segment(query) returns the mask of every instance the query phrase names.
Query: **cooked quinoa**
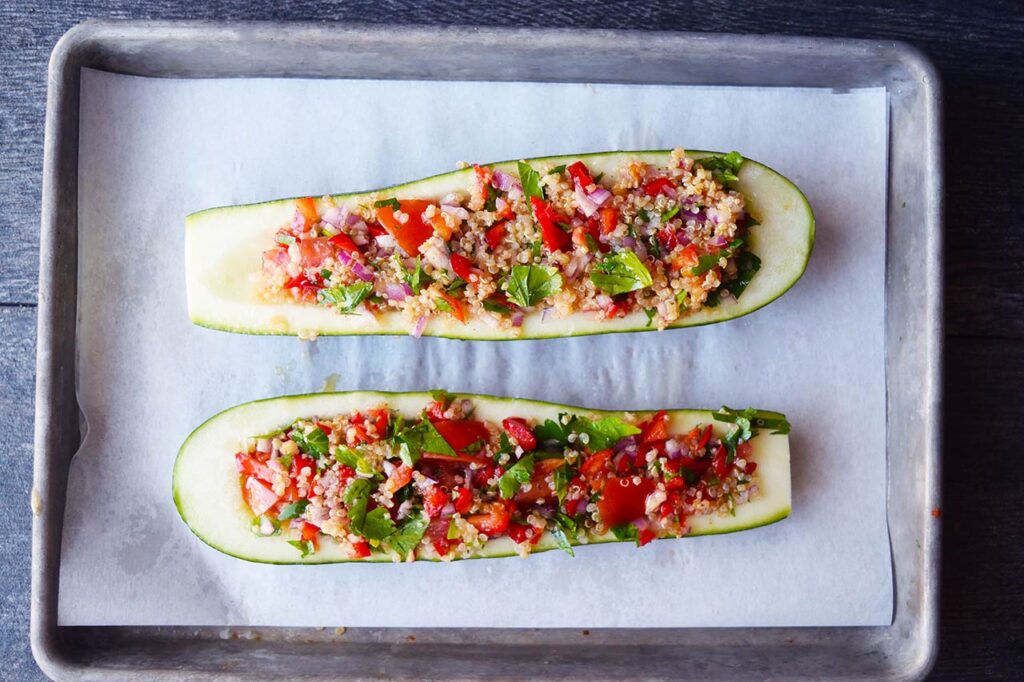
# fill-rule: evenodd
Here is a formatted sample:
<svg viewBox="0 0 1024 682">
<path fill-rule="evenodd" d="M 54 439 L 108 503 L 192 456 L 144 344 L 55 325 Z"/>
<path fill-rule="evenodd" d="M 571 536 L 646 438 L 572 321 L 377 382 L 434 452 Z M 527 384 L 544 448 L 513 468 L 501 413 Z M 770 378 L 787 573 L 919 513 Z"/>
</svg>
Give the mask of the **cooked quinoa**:
<svg viewBox="0 0 1024 682">
<path fill-rule="evenodd" d="M 386 553 L 395 561 L 412 561 L 426 553 L 447 560 L 471 556 L 493 538 L 509 537 L 520 554 L 526 556 L 546 532 L 565 550 L 611 532 L 620 539 L 635 539 L 640 546 L 656 538 L 685 536 L 688 517 L 729 513 L 759 495 L 757 465 L 751 458 L 751 421 L 759 412 L 723 410 L 714 417 L 735 424 L 722 434 L 708 423 L 681 434 L 670 432 L 668 414 L 595 418 L 569 412 L 541 422 L 510 416 L 499 423 L 475 418 L 473 401 L 438 392 L 417 418 L 407 419 L 384 403 L 348 413 L 300 419 L 276 433 L 250 438 L 235 456 L 243 496 L 252 514 L 252 531 L 259 536 L 284 535 L 302 556 L 316 552 L 324 539 L 340 544 L 354 558 L 369 557 L 373 551 Z M 788 430 L 788 424 L 774 416 L 776 428 Z"/>
<path fill-rule="evenodd" d="M 539 310 L 557 318 L 583 312 L 606 320 L 643 309 L 652 324 L 662 329 L 686 315 L 741 294 L 761 264 L 747 245 L 747 232 L 755 223 L 747 212 L 743 195 L 729 187 L 744 160 L 737 152 L 694 160 L 677 148 L 664 168 L 635 160 L 626 162 L 615 174 L 593 176 L 583 161 L 556 167 L 518 163 L 518 174 L 478 165 L 467 189 L 433 200 L 370 196 L 365 204 L 335 203 L 331 198 L 298 200 L 292 221 L 277 232 L 275 245 L 264 253 L 261 295 L 270 300 L 290 300 L 334 307 L 339 313 L 372 315 L 399 310 L 417 336 L 432 316 L 451 316 L 461 322 L 479 318 L 501 329 L 519 328 L 526 313 Z"/>
</svg>

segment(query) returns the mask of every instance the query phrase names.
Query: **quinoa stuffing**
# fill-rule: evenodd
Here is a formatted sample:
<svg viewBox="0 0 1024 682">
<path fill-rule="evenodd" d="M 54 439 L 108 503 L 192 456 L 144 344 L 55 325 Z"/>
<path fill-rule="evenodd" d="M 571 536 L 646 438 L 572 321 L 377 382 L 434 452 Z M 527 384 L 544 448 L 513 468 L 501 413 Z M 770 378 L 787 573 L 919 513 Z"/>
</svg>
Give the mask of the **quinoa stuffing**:
<svg viewBox="0 0 1024 682">
<path fill-rule="evenodd" d="M 243 497 L 252 515 L 252 532 L 260 536 L 283 535 L 302 557 L 316 553 L 324 539 L 340 544 L 354 560 L 381 553 L 395 561 L 412 561 L 420 557 L 450 559 L 470 557 L 490 540 L 508 536 L 523 557 L 547 534 L 570 555 L 574 546 L 610 533 L 619 539 L 634 539 L 641 547 L 656 538 L 680 537 L 688 533 L 687 518 L 698 515 L 728 514 L 759 495 L 757 465 L 751 458 L 754 426 L 787 433 L 790 425 L 779 414 L 724 408 L 713 417 L 732 426 L 723 434 L 707 423 L 684 433 L 671 433 L 669 415 L 663 411 L 641 418 L 631 415 L 594 417 L 568 413 L 540 422 L 509 415 L 500 424 L 475 418 L 473 401 L 437 391 L 417 418 L 407 419 L 384 403 L 351 413 L 297 420 L 279 432 L 249 439 L 235 457 Z"/>
<path fill-rule="evenodd" d="M 278 230 L 275 244 L 264 252 L 260 295 L 271 301 L 287 300 L 332 307 L 340 314 L 375 315 L 400 311 L 418 337 L 431 317 L 448 316 L 460 323 L 480 319 L 500 329 L 515 330 L 530 311 L 561 317 L 583 312 L 605 320 L 644 310 L 650 325 L 663 329 L 682 317 L 741 294 L 760 268 L 760 260 L 748 247 L 749 231 L 756 223 L 747 212 L 743 195 L 732 188 L 744 158 L 736 152 L 693 160 L 677 148 L 664 168 L 633 159 L 608 176 L 593 175 L 583 161 L 552 167 L 518 163 L 518 174 L 477 164 L 467 191 L 449 193 L 438 201 L 372 195 L 365 204 L 336 203 L 331 197 L 298 199 L 292 221 Z"/>
</svg>

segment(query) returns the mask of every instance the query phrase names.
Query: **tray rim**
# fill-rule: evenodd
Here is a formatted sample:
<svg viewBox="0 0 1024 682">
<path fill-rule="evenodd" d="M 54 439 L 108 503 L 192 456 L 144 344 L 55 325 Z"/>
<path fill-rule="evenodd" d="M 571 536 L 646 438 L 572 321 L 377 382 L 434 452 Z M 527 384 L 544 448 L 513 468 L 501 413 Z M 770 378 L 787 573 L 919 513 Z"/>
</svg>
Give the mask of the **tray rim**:
<svg viewBox="0 0 1024 682">
<path fill-rule="evenodd" d="M 68 435 L 55 431 L 59 417 L 52 409 L 74 386 L 74 364 L 59 352 L 69 344 L 58 335 L 69 308 L 74 319 L 74 298 L 53 291 L 51 276 L 77 259 L 76 238 L 62 238 L 61 223 L 71 217 L 77 235 L 77 223 L 57 197 L 77 195 L 77 110 L 79 69 L 95 64 L 104 45 L 119 41 L 134 41 L 142 54 L 147 43 L 160 39 L 198 40 L 213 44 L 231 39 L 232 31 L 243 29 L 266 40 L 293 41 L 329 30 L 343 33 L 353 41 L 414 43 L 442 36 L 497 46 L 521 36 L 547 43 L 655 39 L 710 45 L 729 43 L 731 49 L 839 56 L 851 59 L 874 55 L 889 58 L 922 88 L 924 158 L 932 170 L 920 190 L 925 205 L 924 308 L 927 315 L 919 342 L 928 362 L 923 377 L 921 437 L 925 446 L 922 494 L 928 509 L 940 507 L 941 433 L 938 422 L 942 401 L 942 177 L 938 75 L 932 63 L 919 50 L 905 43 L 890 41 L 600 29 L 513 29 L 404 26 L 396 29 L 378 25 L 257 22 L 169 21 L 87 21 L 70 29 L 56 44 L 49 63 L 42 194 L 33 500 L 32 585 L 30 633 L 33 655 L 44 672 L 54 678 L 89 678 L 127 674 L 175 678 L 185 671 L 147 668 L 96 669 L 71 656 L 63 631 L 117 639 L 116 630 L 144 630 L 140 628 L 71 628 L 57 625 L 56 614 L 61 533 L 68 461 L 59 462 L 54 454 Z M 897 672 L 879 666 L 876 674 L 902 679 L 920 679 L 932 668 L 937 651 L 940 525 L 926 522 L 918 539 L 923 573 L 909 627 L 911 635 L 897 650 L 911 651 L 911 656 Z M 794 633 L 802 640 L 808 631 L 818 631 L 826 641 L 862 636 L 881 643 L 896 636 L 896 622 L 908 611 L 897 589 L 893 625 L 874 628 L 728 628 L 735 631 L 757 630 L 752 639 L 780 643 Z M 188 674 L 205 679 L 211 672 L 195 670 Z M 174 628 L 147 628 L 170 633 Z M 235 628 L 253 631 L 273 628 Z"/>
</svg>

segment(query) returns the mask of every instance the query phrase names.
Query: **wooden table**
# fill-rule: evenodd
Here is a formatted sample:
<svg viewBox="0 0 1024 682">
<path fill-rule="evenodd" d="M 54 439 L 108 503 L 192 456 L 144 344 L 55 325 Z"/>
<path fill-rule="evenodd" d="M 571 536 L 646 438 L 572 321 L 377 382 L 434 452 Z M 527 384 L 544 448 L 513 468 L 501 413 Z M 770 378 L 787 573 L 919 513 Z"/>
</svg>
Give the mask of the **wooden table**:
<svg viewBox="0 0 1024 682">
<path fill-rule="evenodd" d="M 30 655 L 28 636 L 31 470 L 40 183 L 47 58 L 56 40 L 72 25 L 88 18 L 336 20 L 341 22 L 454 23 L 508 26 L 621 28 L 821 35 L 905 40 L 919 47 L 935 61 L 943 78 L 947 192 L 946 241 L 946 329 L 943 577 L 940 654 L 932 676 L 945 679 L 976 677 L 1020 679 L 1024 647 L 1024 507 L 1015 495 L 1024 475 L 1024 398 L 1024 219 L 1024 10 L 1020 2 L 959 3 L 954 0 L 892 3 L 778 2 L 708 0 L 687 5 L 636 2 L 484 3 L 460 0 L 450 3 L 412 1 L 321 3 L 299 0 L 280 10 L 258 0 L 207 3 L 172 0 L 151 3 L 87 0 L 40 3 L 9 0 L 0 7 L 0 376 L 0 516 L 8 521 L 0 526 L 0 676 L 6 679 L 42 678 Z"/>
</svg>

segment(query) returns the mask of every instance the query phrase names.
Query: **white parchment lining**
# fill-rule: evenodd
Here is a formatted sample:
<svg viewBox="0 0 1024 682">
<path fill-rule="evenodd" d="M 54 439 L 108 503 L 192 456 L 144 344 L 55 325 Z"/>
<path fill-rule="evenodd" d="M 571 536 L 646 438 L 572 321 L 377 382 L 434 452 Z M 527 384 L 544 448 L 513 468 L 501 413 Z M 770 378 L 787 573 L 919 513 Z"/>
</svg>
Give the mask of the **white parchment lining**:
<svg viewBox="0 0 1024 682">
<path fill-rule="evenodd" d="M 888 625 L 893 599 L 885 505 L 883 314 L 887 131 L 886 92 L 572 84 L 326 80 L 166 80 L 82 72 L 79 190 L 78 386 L 89 434 L 71 467 L 61 566 L 59 621 L 64 624 L 351 626 L 691 626 Z M 677 146 L 740 151 L 787 174 L 807 193 L 818 220 L 817 243 L 805 277 L 784 297 L 746 319 L 690 330 L 541 341 L 497 343 L 403 338 L 325 338 L 314 343 L 228 334 L 195 327 L 187 319 L 182 261 L 184 215 L 210 206 L 383 186 L 451 169 L 458 160 L 482 161 L 611 149 L 649 149 Z M 793 517 L 777 525 L 739 534 L 656 543 L 640 550 L 627 545 L 583 548 L 574 559 L 555 551 L 534 557 L 441 564 L 280 567 L 251 564 L 217 553 L 192 536 L 171 503 L 171 468 L 178 448 L 190 431 L 212 414 L 237 403 L 279 394 L 318 390 L 336 373 L 338 389 L 447 389 L 529 397 L 601 408 L 756 406 L 784 411 L 792 420 Z"/>
</svg>

